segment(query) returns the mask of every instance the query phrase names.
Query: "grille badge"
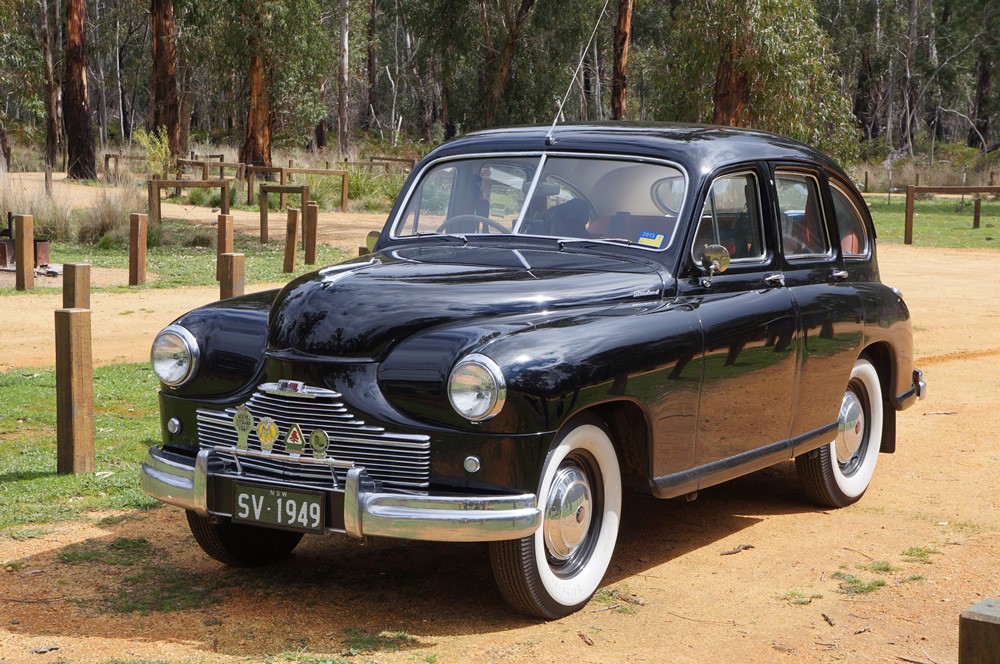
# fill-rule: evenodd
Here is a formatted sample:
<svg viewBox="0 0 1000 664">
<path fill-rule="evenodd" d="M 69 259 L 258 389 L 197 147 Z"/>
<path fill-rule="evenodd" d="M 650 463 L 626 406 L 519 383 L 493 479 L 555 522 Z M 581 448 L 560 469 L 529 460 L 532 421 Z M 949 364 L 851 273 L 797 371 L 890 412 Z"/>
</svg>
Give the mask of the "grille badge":
<svg viewBox="0 0 1000 664">
<path fill-rule="evenodd" d="M 274 444 L 277 440 L 279 436 L 279 430 L 277 424 L 273 418 L 267 417 L 263 417 L 257 427 L 257 433 L 260 443 L 262 451 L 266 454 L 270 454 Z"/>
<path fill-rule="evenodd" d="M 239 405 L 233 418 L 233 426 L 237 433 L 237 448 L 244 451 L 248 449 L 248 436 L 250 432 L 254 427 L 255 421 L 253 416 L 249 409 L 244 405 Z"/>
</svg>

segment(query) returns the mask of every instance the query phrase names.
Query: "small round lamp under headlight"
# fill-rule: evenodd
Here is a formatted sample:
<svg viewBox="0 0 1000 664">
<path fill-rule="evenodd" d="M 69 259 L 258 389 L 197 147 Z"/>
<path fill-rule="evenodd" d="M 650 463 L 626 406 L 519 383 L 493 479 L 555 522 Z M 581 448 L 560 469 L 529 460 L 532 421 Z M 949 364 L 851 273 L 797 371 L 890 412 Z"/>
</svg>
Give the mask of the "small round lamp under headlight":
<svg viewBox="0 0 1000 664">
<path fill-rule="evenodd" d="M 455 365 L 449 377 L 448 394 L 452 407 L 463 417 L 472 421 L 482 421 L 497 415 L 502 408 L 506 397 L 506 387 L 503 375 L 498 365 L 488 357 L 478 354 L 471 354 Z"/>
<path fill-rule="evenodd" d="M 154 340 L 151 351 L 151 364 L 155 374 L 164 384 L 174 387 L 182 385 L 191 379 L 196 372 L 200 351 L 196 340 L 188 330 L 178 325 L 170 325 L 160 332 Z"/>
</svg>

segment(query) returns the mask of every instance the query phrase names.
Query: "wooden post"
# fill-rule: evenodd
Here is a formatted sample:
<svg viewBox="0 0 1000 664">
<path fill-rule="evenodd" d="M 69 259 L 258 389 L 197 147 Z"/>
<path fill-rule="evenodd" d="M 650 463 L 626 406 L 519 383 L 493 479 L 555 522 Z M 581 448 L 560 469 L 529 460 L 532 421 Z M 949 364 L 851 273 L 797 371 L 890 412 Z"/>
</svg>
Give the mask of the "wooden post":
<svg viewBox="0 0 1000 664">
<path fill-rule="evenodd" d="M 981 209 L 981 204 L 982 200 L 980 196 L 976 195 L 978 196 L 974 199 L 974 212 L 973 229 L 980 229 Z"/>
<path fill-rule="evenodd" d="M 294 166 L 294 159 L 289 159 L 288 162 L 288 168 L 293 170 Z M 293 174 L 289 172 L 287 179 L 287 181 L 289 184 L 293 182 Z"/>
<path fill-rule="evenodd" d="M 912 185 L 908 185 L 906 191 L 905 217 L 904 220 L 904 243 L 908 245 L 912 244 L 913 227 L 915 187 Z"/>
<path fill-rule="evenodd" d="M 220 277 L 220 299 L 226 299 L 243 295 L 245 291 L 245 280 L 244 255 L 239 253 L 225 253 L 219 255 Z"/>
<path fill-rule="evenodd" d="M 209 180 L 209 167 L 207 161 L 202 161 L 202 180 Z M 220 179 L 224 176 L 220 175 Z"/>
<path fill-rule="evenodd" d="M 63 309 L 90 309 L 90 264 L 81 263 L 77 264 L 63 264 Z"/>
<path fill-rule="evenodd" d="M 147 233 L 147 215 L 132 213 L 130 217 L 129 250 L 129 286 L 143 285 L 146 283 L 146 255 Z"/>
<path fill-rule="evenodd" d="M 247 201 L 248 206 L 254 204 L 254 185 L 255 173 L 252 169 L 252 166 L 248 164 L 245 170 L 248 188 Z"/>
<path fill-rule="evenodd" d="M 232 215 L 226 214 L 219 214 L 217 226 L 217 264 L 216 279 L 221 282 L 222 278 L 221 255 L 234 252 L 234 242 L 233 219 Z"/>
<path fill-rule="evenodd" d="M 222 200 L 220 205 L 222 214 L 230 214 L 230 182 L 225 179 L 221 189 Z"/>
<path fill-rule="evenodd" d="M 304 261 L 306 265 L 316 265 L 318 217 L 318 204 L 310 200 L 305 208 L 303 220 L 303 239 Z"/>
<path fill-rule="evenodd" d="M 960 615 L 959 628 L 959 645 L 958 660 L 959 664 L 996 664 L 1000 659 L 1000 599 L 988 598 L 982 600 L 965 611 Z"/>
<path fill-rule="evenodd" d="M 17 291 L 34 290 L 34 265 L 35 261 L 34 246 L 33 215 L 16 215 L 14 219 L 15 227 L 15 256 L 16 268 L 15 285 Z"/>
<path fill-rule="evenodd" d="M 72 308 L 55 310 L 57 414 L 57 472 L 61 474 L 93 472 L 95 466 L 92 350 L 91 339 L 91 313 L 89 309 Z"/>
<path fill-rule="evenodd" d="M 920 186 L 920 174 L 918 171 L 915 175 L 915 184 L 916 186 Z"/>
<path fill-rule="evenodd" d="M 280 192 L 279 197 L 279 210 L 286 208 L 286 197 L 284 192 Z M 280 169 L 279 174 L 279 185 L 286 185 L 286 173 L 285 169 Z"/>
<path fill-rule="evenodd" d="M 288 273 L 294 272 L 295 268 L 298 239 L 298 230 L 299 210 L 290 207 L 287 212 L 286 239 L 283 272 Z"/>
<path fill-rule="evenodd" d="M 259 208 L 260 212 L 260 240 L 261 244 L 266 244 L 268 241 L 268 197 L 266 192 L 261 191 L 260 204 Z"/>
<path fill-rule="evenodd" d="M 867 170 L 865 171 L 864 184 L 864 192 L 867 193 L 870 191 L 869 186 L 869 171 Z"/>
<path fill-rule="evenodd" d="M 348 176 L 347 172 L 344 172 L 341 177 L 342 177 L 341 190 L 341 212 L 347 212 L 348 206 Z"/>
<path fill-rule="evenodd" d="M 148 184 L 149 192 L 149 203 L 148 218 L 150 224 L 157 225 L 160 223 L 161 219 L 159 174 L 153 174 Z"/>
</svg>

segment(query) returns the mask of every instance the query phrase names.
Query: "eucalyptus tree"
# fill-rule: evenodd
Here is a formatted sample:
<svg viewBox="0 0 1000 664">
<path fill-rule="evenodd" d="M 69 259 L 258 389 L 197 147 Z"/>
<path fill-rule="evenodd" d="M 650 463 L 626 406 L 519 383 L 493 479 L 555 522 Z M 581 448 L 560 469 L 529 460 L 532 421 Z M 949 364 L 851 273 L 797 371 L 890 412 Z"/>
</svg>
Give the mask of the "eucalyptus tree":
<svg viewBox="0 0 1000 664">
<path fill-rule="evenodd" d="M 94 179 L 96 175 L 95 151 L 90 114 L 90 107 L 87 86 L 87 61 L 85 23 L 85 0 L 65 0 L 65 70 L 62 87 L 63 103 L 63 114 L 67 139 L 67 177 L 77 179 Z"/>
</svg>

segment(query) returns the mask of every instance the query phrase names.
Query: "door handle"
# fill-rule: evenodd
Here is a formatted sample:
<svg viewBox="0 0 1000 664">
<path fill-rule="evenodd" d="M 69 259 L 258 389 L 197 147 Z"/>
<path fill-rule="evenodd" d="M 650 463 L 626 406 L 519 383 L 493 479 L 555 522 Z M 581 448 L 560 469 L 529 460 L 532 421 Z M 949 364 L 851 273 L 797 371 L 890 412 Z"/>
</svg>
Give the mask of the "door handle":
<svg viewBox="0 0 1000 664">
<path fill-rule="evenodd" d="M 764 277 L 764 282 L 770 286 L 775 287 L 783 287 L 785 284 L 785 279 L 783 274 L 779 273 L 774 273 Z"/>
<path fill-rule="evenodd" d="M 837 281 L 843 281 L 849 277 L 848 271 L 840 269 L 834 269 L 831 273 L 832 278 Z"/>
</svg>

